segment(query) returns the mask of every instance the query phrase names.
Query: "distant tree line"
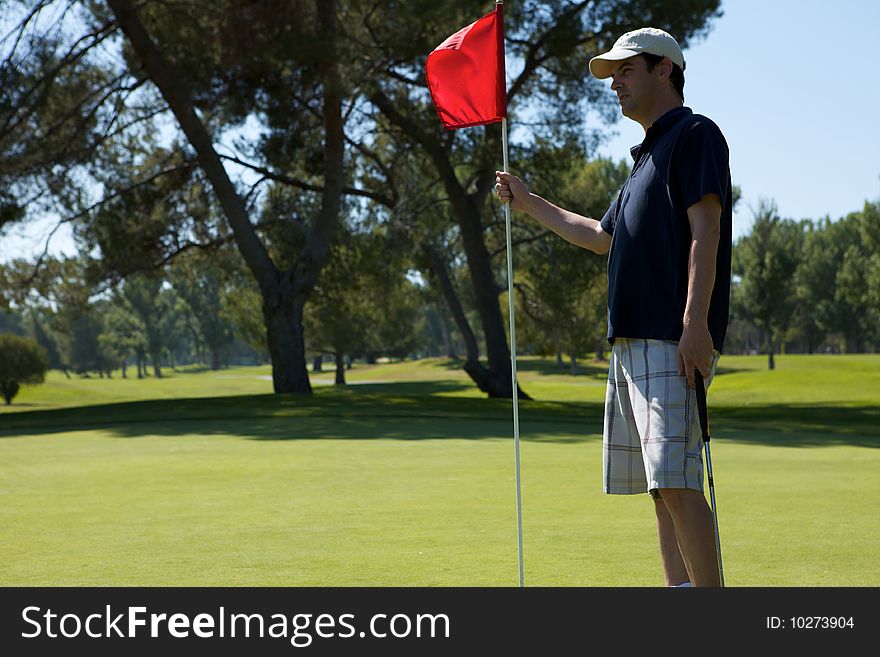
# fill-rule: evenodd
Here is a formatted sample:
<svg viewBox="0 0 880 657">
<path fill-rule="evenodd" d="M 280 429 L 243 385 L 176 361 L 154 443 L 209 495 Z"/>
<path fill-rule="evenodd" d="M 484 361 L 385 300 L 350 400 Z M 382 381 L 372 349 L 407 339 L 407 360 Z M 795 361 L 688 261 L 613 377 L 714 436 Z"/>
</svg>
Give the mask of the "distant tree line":
<svg viewBox="0 0 880 657">
<path fill-rule="evenodd" d="M 224 247 L 208 254 L 198 251 L 182 254 L 161 270 L 93 284 L 87 258 L 47 259 L 37 278 L 24 279 L 34 271 L 31 263 L 17 260 L 0 268 L 7 304 L 0 312 L 0 333 L 31 337 L 45 350 L 48 366 L 71 375 L 120 376 L 162 376 L 162 368 L 198 363 L 215 370 L 233 364 L 257 364 L 269 361 L 260 314 L 260 297 L 233 250 Z M 762 201 L 754 212 L 750 231 L 734 243 L 731 318 L 725 352 L 767 354 L 769 367 L 774 368 L 774 356 L 781 353 L 855 353 L 880 351 L 880 202 L 865 202 L 864 209 L 837 220 L 781 220 L 772 201 Z M 357 359 L 374 364 L 379 358 L 400 359 L 439 356 L 462 358 L 467 348 L 437 280 L 419 278 L 411 260 L 416 255 L 383 231 L 348 232 L 337 241 L 304 316 L 306 344 L 313 372 L 321 372 L 328 361 L 335 366 L 337 383 L 345 383 L 345 370 Z M 520 353 L 555 357 L 560 367 L 576 374 L 578 359 L 603 358 L 606 350 L 606 260 L 546 233 L 537 231 L 534 238 L 517 246 L 516 302 Z M 597 159 L 534 181 L 565 204 L 595 216 L 601 213 L 627 174 L 627 163 Z M 448 285 L 463 287 L 467 266 L 444 262 Z M 477 315 L 473 300 L 462 294 L 459 311 L 472 323 Z"/>
<path fill-rule="evenodd" d="M 231 365 L 261 364 L 270 361 L 261 324 L 259 295 L 234 254 L 220 250 L 209 255 L 196 251 L 177 258 L 162 270 L 136 274 L 97 285 L 90 281 L 89 261 L 82 258 L 45 259 L 38 279 L 21 280 L 33 271 L 31 264 L 19 260 L 0 268 L 7 289 L 16 291 L 4 310 L 0 310 L 0 333 L 31 337 L 45 350 L 50 368 L 83 376 L 162 377 L 163 368 L 197 364 L 216 370 Z M 367 242 L 376 242 L 377 237 L 365 234 L 337 245 L 328 263 L 322 285 L 306 315 L 309 339 L 307 348 L 320 372 L 322 358 L 329 355 L 340 365 L 359 357 L 370 363 L 381 357 L 399 359 L 415 355 L 430 355 L 419 348 L 437 343 L 428 327 L 424 292 L 377 252 L 366 252 Z M 344 384 L 344 372 L 340 370 L 336 379 Z"/>
<path fill-rule="evenodd" d="M 736 242 L 733 253 L 732 317 L 727 346 L 734 353 L 767 353 L 770 368 L 774 367 L 774 353 L 852 353 L 880 351 L 880 202 L 865 202 L 863 210 L 834 221 L 829 219 L 796 221 L 779 218 L 775 205 L 770 201 L 762 201 L 754 212 L 754 220 L 749 233 Z"/>
</svg>

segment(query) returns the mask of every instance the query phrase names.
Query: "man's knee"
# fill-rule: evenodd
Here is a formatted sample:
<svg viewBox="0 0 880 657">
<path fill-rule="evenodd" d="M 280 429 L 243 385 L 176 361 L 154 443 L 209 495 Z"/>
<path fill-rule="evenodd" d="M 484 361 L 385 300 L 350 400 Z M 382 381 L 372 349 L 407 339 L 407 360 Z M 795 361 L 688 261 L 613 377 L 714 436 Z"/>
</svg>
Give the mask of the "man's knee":
<svg viewBox="0 0 880 657">
<path fill-rule="evenodd" d="M 703 502 L 705 504 L 705 498 L 702 492 L 690 489 L 682 488 L 665 488 L 661 489 L 653 489 L 649 492 L 659 507 L 661 505 L 674 508 L 678 508 L 684 505 Z"/>
</svg>

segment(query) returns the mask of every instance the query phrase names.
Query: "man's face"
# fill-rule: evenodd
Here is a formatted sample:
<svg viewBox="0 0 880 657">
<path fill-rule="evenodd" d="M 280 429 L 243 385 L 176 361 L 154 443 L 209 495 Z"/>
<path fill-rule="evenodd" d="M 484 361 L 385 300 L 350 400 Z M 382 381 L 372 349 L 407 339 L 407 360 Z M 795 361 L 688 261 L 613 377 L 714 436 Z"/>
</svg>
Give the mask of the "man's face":
<svg viewBox="0 0 880 657">
<path fill-rule="evenodd" d="M 643 57 L 634 56 L 620 61 L 613 73 L 611 89 L 616 93 L 623 115 L 631 119 L 638 121 L 652 106 L 659 88 L 657 76 L 647 70 L 647 62 Z"/>
</svg>

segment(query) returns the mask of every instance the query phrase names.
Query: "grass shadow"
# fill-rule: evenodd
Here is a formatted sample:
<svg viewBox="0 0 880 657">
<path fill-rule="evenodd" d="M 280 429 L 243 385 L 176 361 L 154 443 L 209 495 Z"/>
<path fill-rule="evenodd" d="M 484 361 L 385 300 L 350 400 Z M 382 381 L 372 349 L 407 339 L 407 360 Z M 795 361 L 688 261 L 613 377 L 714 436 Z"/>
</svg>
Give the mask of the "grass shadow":
<svg viewBox="0 0 880 657">
<path fill-rule="evenodd" d="M 209 398 L 142 401 L 16 413 L 0 417 L 0 439 L 55 434 L 87 430 L 101 430 L 122 438 L 187 435 L 234 436 L 252 440 L 371 439 L 417 440 L 446 438 L 483 439 L 509 439 L 512 435 L 511 400 L 439 396 L 435 393 L 467 387 L 453 382 L 431 382 L 376 384 L 316 390 L 314 395 L 250 395 Z M 713 406 L 710 411 L 713 435 L 720 440 L 789 447 L 813 447 L 823 445 L 847 445 L 880 448 L 880 405 L 766 404 L 742 406 Z M 595 439 L 602 431 L 604 411 L 602 402 L 550 402 L 520 401 L 521 439 L 569 443 Z"/>
<path fill-rule="evenodd" d="M 528 360 L 517 361 L 517 371 L 534 373 L 546 376 L 566 376 L 574 378 L 583 377 L 604 380 L 608 377 L 609 360 L 598 361 L 594 359 L 578 360 L 577 373 L 572 376 L 569 363 L 565 362 L 561 368 L 554 359 L 530 359 Z M 730 366 L 724 366 L 722 357 L 716 372 L 717 376 L 745 371 L 750 371 L 743 368 Z"/>
<path fill-rule="evenodd" d="M 711 424 L 714 432 L 742 442 L 794 446 L 812 446 L 834 444 L 845 444 L 869 447 L 880 447 L 880 406 L 851 404 L 845 406 L 819 403 L 801 404 L 786 403 L 736 406 L 718 406 L 711 410 Z"/>
<path fill-rule="evenodd" d="M 545 376 L 565 376 L 575 378 L 581 377 L 594 378 L 607 378 L 608 370 L 608 361 L 597 361 L 590 359 L 578 361 L 576 374 L 571 373 L 570 363 L 565 362 L 561 368 L 554 359 L 530 359 L 528 360 L 517 360 L 517 371 L 538 374 Z"/>
<path fill-rule="evenodd" d="M 440 385 L 436 381 L 406 385 L 406 393 L 389 394 L 387 386 L 376 384 L 384 392 L 378 393 L 362 390 L 371 386 L 344 386 L 333 389 L 319 389 L 312 395 L 250 395 L 210 398 L 141 401 L 18 413 L 0 418 L 0 439 L 102 429 L 120 437 L 193 434 L 212 435 L 231 435 L 257 439 L 299 439 L 328 437 L 413 439 L 450 437 L 479 438 L 505 438 L 511 431 L 510 400 L 442 397 L 424 394 L 421 390 L 457 390 L 457 384 Z M 576 433 L 585 434 L 584 427 L 601 427 L 602 410 L 600 404 L 586 404 L 521 402 L 521 425 L 545 436 L 557 435 L 568 443 Z"/>
<path fill-rule="evenodd" d="M 341 386 L 331 384 L 327 386 L 339 390 L 350 390 L 357 393 L 377 393 L 390 396 L 415 394 L 420 395 L 435 395 L 470 390 L 475 387 L 468 382 L 444 381 L 430 380 L 432 381 L 401 382 L 397 381 L 371 381 L 362 383 L 353 381 Z"/>
</svg>

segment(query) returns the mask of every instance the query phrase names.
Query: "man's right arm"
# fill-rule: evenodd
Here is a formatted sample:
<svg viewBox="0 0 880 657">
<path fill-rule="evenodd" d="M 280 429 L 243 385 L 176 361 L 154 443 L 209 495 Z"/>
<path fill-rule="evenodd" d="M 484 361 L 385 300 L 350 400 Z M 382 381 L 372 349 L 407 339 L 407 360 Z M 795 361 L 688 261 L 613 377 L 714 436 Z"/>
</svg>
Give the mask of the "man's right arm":
<svg viewBox="0 0 880 657">
<path fill-rule="evenodd" d="M 579 215 L 559 207 L 539 196 L 531 193 L 520 179 L 508 173 L 496 171 L 496 192 L 501 203 L 510 203 L 511 209 L 526 212 L 549 229 L 571 243 L 599 254 L 607 253 L 610 247 L 612 237 L 602 229 L 599 221 Z"/>
</svg>

